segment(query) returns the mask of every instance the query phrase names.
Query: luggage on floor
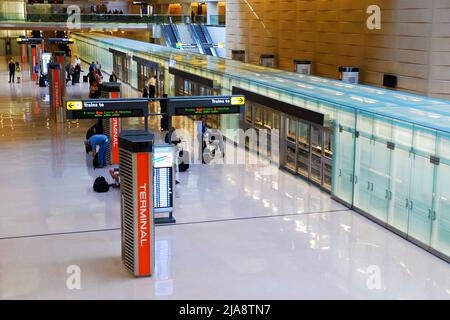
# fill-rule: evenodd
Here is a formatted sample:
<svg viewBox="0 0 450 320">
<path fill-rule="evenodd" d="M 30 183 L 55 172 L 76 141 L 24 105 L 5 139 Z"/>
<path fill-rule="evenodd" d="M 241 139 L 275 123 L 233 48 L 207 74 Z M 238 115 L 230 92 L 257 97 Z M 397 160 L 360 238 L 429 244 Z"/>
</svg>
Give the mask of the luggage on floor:
<svg viewBox="0 0 450 320">
<path fill-rule="evenodd" d="M 87 75 L 83 75 L 83 82 L 86 83 L 88 82 L 88 76 Z"/>
<path fill-rule="evenodd" d="M 93 186 L 94 191 L 99 193 L 108 192 L 110 186 L 106 180 L 103 176 L 100 176 L 95 179 Z"/>
<path fill-rule="evenodd" d="M 39 87 L 46 87 L 46 82 L 44 77 L 40 77 L 39 80 Z"/>
<path fill-rule="evenodd" d="M 179 154 L 180 158 L 178 168 L 179 168 L 179 172 L 184 172 L 188 170 L 189 168 L 189 160 L 190 160 L 189 156 L 189 152 L 184 150 L 181 150 Z"/>
</svg>

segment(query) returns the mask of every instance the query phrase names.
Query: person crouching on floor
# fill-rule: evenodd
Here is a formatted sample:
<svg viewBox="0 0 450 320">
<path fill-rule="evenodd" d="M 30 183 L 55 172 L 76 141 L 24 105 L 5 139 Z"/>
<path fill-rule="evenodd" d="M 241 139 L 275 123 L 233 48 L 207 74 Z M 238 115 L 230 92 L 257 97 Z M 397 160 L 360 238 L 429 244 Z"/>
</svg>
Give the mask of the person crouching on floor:
<svg viewBox="0 0 450 320">
<path fill-rule="evenodd" d="M 106 166 L 107 165 L 106 160 L 108 147 L 109 145 L 109 141 L 107 136 L 103 134 L 93 134 L 89 139 L 85 141 L 85 145 L 88 146 L 92 147 L 92 156 L 95 158 L 97 151 L 97 146 L 99 146 L 98 157 L 98 164 L 97 168 L 102 168 Z"/>
</svg>

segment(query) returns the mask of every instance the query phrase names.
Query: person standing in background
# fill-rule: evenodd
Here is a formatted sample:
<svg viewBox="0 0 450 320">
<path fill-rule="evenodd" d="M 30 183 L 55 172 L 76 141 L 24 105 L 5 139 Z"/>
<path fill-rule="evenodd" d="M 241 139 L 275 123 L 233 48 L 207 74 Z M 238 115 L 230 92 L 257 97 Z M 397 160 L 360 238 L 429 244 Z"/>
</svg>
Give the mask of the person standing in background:
<svg viewBox="0 0 450 320">
<path fill-rule="evenodd" d="M 157 76 L 155 75 L 149 80 L 148 84 L 149 90 L 149 98 L 155 98 L 156 88 L 156 84 Z"/>
<path fill-rule="evenodd" d="M 16 67 L 14 62 L 12 58 L 11 58 L 8 64 L 9 74 L 9 82 L 7 83 L 14 83 L 15 79 L 15 75 Z"/>
<path fill-rule="evenodd" d="M 66 77 L 66 85 L 70 80 L 71 82 L 72 72 L 72 65 L 70 61 L 67 65 L 66 63 L 66 68 L 65 68 L 67 76 Z"/>
<path fill-rule="evenodd" d="M 34 68 L 34 73 L 36 77 L 36 84 L 39 84 L 39 64 L 40 63 L 36 62 Z"/>
<path fill-rule="evenodd" d="M 115 72 L 113 70 L 109 78 L 109 82 L 117 82 L 117 76 Z"/>
</svg>

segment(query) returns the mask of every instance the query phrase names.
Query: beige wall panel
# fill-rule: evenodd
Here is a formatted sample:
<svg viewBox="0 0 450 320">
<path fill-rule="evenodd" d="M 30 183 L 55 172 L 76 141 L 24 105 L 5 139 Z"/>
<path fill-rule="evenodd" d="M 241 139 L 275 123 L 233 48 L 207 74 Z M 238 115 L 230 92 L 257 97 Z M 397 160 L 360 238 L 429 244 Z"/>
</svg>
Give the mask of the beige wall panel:
<svg viewBox="0 0 450 320">
<path fill-rule="evenodd" d="M 233 49 L 246 49 L 250 62 L 259 63 L 260 54 L 276 54 L 279 68 L 291 71 L 293 67 L 292 59 L 308 59 L 313 61 L 313 72 L 318 75 L 337 78 L 339 65 L 353 65 L 361 67 L 361 80 L 369 85 L 382 86 L 383 73 L 389 73 L 397 75 L 400 90 L 422 94 L 450 98 L 450 0 L 281 0 L 230 0 L 227 4 L 227 29 L 228 57 Z M 365 12 L 369 5 L 379 5 L 381 9 L 381 30 L 369 30 L 365 24 L 369 15 Z"/>
</svg>

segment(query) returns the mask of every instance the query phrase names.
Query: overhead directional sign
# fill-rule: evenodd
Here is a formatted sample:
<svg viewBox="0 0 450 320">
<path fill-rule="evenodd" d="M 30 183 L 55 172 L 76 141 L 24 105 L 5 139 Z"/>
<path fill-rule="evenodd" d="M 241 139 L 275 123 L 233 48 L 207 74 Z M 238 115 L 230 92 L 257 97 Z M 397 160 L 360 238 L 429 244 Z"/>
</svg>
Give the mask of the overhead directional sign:
<svg viewBox="0 0 450 320">
<path fill-rule="evenodd" d="M 67 119 L 81 119 L 106 118 L 142 117 L 148 114 L 148 99 L 89 99 L 87 100 L 66 100 L 66 107 Z"/>
<path fill-rule="evenodd" d="M 48 39 L 49 43 L 54 44 L 72 44 L 74 43 L 74 39 L 70 38 L 50 38 Z"/>
<path fill-rule="evenodd" d="M 176 48 L 179 49 L 184 48 L 188 49 L 189 48 L 196 48 L 199 46 L 196 44 L 186 44 L 177 42 L 176 44 Z"/>
<path fill-rule="evenodd" d="M 231 97 L 231 104 L 234 105 L 244 105 L 245 103 L 245 97 L 241 96 L 237 96 L 235 97 Z"/>
<path fill-rule="evenodd" d="M 16 38 L 16 42 L 19 44 L 30 44 L 28 45 L 35 44 L 41 44 L 43 40 L 42 38 Z"/>
<path fill-rule="evenodd" d="M 69 101 L 65 104 L 67 105 L 67 110 L 82 110 L 83 108 L 83 102 L 81 101 Z"/>
<path fill-rule="evenodd" d="M 245 97 L 240 95 L 234 96 L 215 96 L 199 97 L 187 96 L 170 98 L 168 101 L 169 115 L 199 115 L 222 114 L 229 114 L 240 113 L 243 111 L 243 107 L 245 103 Z"/>
</svg>

